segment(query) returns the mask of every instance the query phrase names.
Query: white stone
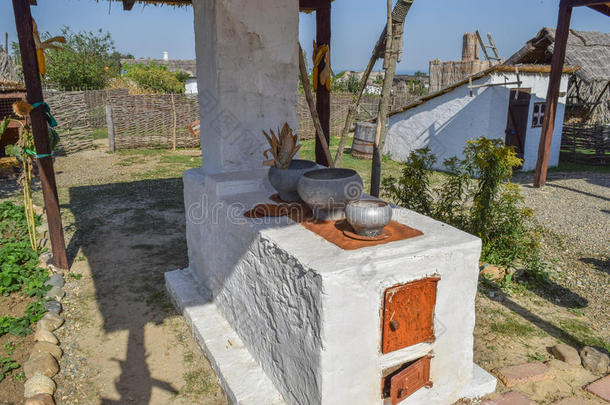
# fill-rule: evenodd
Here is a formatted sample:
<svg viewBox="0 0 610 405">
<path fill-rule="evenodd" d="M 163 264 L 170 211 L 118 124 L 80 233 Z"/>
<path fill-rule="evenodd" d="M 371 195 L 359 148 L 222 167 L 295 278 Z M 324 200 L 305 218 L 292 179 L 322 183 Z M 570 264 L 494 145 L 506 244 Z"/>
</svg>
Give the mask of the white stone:
<svg viewBox="0 0 610 405">
<path fill-rule="evenodd" d="M 463 158 L 463 150 L 467 140 L 481 137 L 505 139 L 510 91 L 517 85 L 478 88 L 473 90 L 473 97 L 470 97 L 467 83 L 445 94 L 436 97 L 406 111 L 390 117 L 390 128 L 387 135 L 384 152 L 394 159 L 400 161 L 405 161 L 412 150 L 428 147 L 437 158 L 435 168 L 443 169 L 443 160 L 455 156 Z M 532 127 L 532 116 L 535 102 L 545 102 L 548 83 L 548 74 L 534 73 L 520 73 L 521 88 L 530 90 L 531 95 L 525 140 L 523 170 L 534 170 L 537 162 L 537 155 L 542 127 Z M 549 160 L 549 168 L 558 164 L 566 96 L 559 97 Z M 493 84 L 517 81 L 516 73 L 501 72 L 490 74 L 472 82 L 475 84 Z M 566 92 L 569 76 L 563 74 L 559 92 Z"/>
<path fill-rule="evenodd" d="M 396 220 L 421 230 L 425 235 L 412 239 L 347 252 L 285 218 L 258 220 L 245 219 L 242 213 L 255 204 L 266 201 L 272 191 L 256 173 L 242 174 L 232 181 L 230 176 L 219 179 L 220 175 L 204 176 L 202 169 L 192 169 L 184 174 L 189 266 L 196 280 L 210 290 L 216 307 L 287 402 L 297 404 L 367 404 L 382 403 L 380 382 L 384 369 L 418 358 L 432 351 L 431 374 L 433 388 L 420 390 L 404 403 L 450 403 L 467 394 L 473 380 L 473 331 L 475 318 L 474 301 L 477 285 L 480 239 L 408 210 L 396 208 L 393 213 Z M 380 353 L 380 313 L 383 291 L 390 286 L 440 274 L 435 312 L 436 341 L 417 345 L 384 355 Z M 473 394 L 480 395 L 491 386 L 483 384 Z"/>
<path fill-rule="evenodd" d="M 251 356 L 241 340 L 226 321 L 218 312 L 208 292 L 204 289 L 198 286 L 189 269 L 171 271 L 165 274 L 167 288 L 174 303 L 178 309 L 186 318 L 218 377 L 221 384 L 229 400 L 233 404 L 264 405 L 281 405 L 285 404 L 282 398 L 262 369 Z"/>
<path fill-rule="evenodd" d="M 268 147 L 261 131 L 276 128 L 287 122 L 293 129 L 297 128 L 296 108 L 298 99 L 298 50 L 299 0 L 209 0 L 193 2 L 197 66 L 197 88 L 200 104 L 201 130 L 201 142 L 203 153 L 203 166 L 208 174 L 261 168 L 262 152 Z"/>
</svg>

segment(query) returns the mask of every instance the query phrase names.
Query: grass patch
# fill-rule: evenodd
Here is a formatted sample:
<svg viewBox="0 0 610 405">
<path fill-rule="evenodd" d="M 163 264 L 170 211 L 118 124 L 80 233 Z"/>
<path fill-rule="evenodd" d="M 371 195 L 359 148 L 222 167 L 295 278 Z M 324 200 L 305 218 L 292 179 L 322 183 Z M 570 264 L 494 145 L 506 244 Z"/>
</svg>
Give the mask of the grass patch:
<svg viewBox="0 0 610 405">
<path fill-rule="evenodd" d="M 99 129 L 94 129 L 92 132 L 92 136 L 94 140 L 105 139 L 109 138 L 108 137 L 108 133 L 107 128 L 97 128 Z"/>
<path fill-rule="evenodd" d="M 202 156 L 197 157 L 179 154 L 175 154 L 171 154 L 161 155 L 160 163 L 165 164 L 181 164 L 194 167 L 201 166 L 202 162 Z"/>
<path fill-rule="evenodd" d="M 362 178 L 364 185 L 364 191 L 368 192 L 370 188 L 370 184 L 371 168 L 372 162 L 368 160 L 354 158 L 350 153 L 348 148 L 351 147 L 352 140 L 348 139 L 341 163 L 341 167 L 356 170 Z M 389 175 L 396 175 L 400 172 L 401 163 L 393 160 L 384 155 L 382 163 L 382 178 Z M 299 158 L 309 160 L 315 160 L 315 139 L 301 140 L 302 147 L 299 152 Z M 333 159 L 336 153 L 340 137 L 338 136 L 332 136 L 330 140 L 330 151 Z"/>
<path fill-rule="evenodd" d="M 527 337 L 531 336 L 540 335 L 540 331 L 536 327 L 526 323 L 522 323 L 511 317 L 505 316 L 506 317 L 502 320 L 490 323 L 490 329 L 494 332 L 505 336 L 518 337 Z"/>
<path fill-rule="evenodd" d="M 211 380 L 210 376 L 205 373 L 203 369 L 200 369 L 188 372 L 183 375 L 185 382 L 185 386 L 180 390 L 180 394 L 191 396 L 191 395 L 196 396 L 202 395 L 210 393 L 213 387 L 213 383 Z"/>
<path fill-rule="evenodd" d="M 559 321 L 560 328 L 565 332 L 565 339 L 570 343 L 575 345 L 598 346 L 610 351 L 610 341 L 606 340 L 595 335 L 595 334 L 585 322 L 577 319 L 568 319 Z"/>
</svg>

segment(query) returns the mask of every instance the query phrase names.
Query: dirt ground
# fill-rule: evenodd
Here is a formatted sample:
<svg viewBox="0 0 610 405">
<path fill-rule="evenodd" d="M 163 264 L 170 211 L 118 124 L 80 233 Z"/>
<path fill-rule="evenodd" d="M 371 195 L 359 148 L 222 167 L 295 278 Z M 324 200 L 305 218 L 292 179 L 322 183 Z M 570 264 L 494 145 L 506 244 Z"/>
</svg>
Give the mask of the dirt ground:
<svg viewBox="0 0 610 405">
<path fill-rule="evenodd" d="M 165 292 L 163 272 L 187 266 L 181 174 L 184 169 L 201 165 L 200 151 L 131 151 L 108 154 L 101 143 L 99 149 L 57 158 L 56 165 L 59 194 L 73 276 L 67 276 L 65 306 L 67 323 L 58 333 L 65 353 L 57 379 L 58 387 L 57 404 L 223 404 L 226 400 L 209 365 L 182 318 L 176 314 Z M 490 372 L 501 366 L 530 361 L 550 360 L 549 347 L 560 341 L 579 347 L 588 343 L 609 348 L 608 309 L 609 301 L 608 235 L 610 206 L 609 185 L 601 183 L 593 174 L 571 173 L 550 181 L 549 186 L 541 193 L 528 188 L 526 178 L 522 179 L 522 189 L 540 221 L 545 223 L 542 242 L 546 255 L 553 263 L 550 280 L 541 287 L 518 283 L 504 290 L 483 284 L 477 297 L 477 323 L 475 333 L 475 361 Z M 572 394 L 593 399 L 579 388 L 596 377 L 581 369 L 562 369 L 563 365 L 553 362 L 556 378 L 551 382 L 516 387 L 543 405 Z M 0 184 L 0 198 L 11 198 L 15 192 L 7 182 Z M 564 227 L 577 214 L 583 226 Z M 586 232 L 596 232 L 596 238 L 589 238 Z M 498 392 L 507 390 L 500 382 Z"/>
<path fill-rule="evenodd" d="M 29 357 L 30 351 L 34 344 L 34 338 L 31 334 L 24 338 L 14 336 L 10 334 L 6 334 L 0 337 L 0 359 L 9 358 L 19 364 L 23 364 Z M 15 369 L 0 382 L 0 405 L 8 404 L 15 405 L 23 403 L 23 386 L 24 376 L 21 369 Z M 35 299 L 15 294 L 10 297 L 0 297 L 0 317 L 5 316 L 19 317 L 22 316 L 27 305 L 35 300 Z M 0 373 L 4 370 L 0 369 Z"/>
</svg>

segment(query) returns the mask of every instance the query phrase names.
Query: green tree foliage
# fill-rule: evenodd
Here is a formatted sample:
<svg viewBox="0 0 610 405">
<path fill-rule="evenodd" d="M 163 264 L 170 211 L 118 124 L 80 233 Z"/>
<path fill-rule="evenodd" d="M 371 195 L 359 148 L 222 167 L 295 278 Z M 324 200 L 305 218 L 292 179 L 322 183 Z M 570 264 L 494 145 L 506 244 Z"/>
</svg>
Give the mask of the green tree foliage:
<svg viewBox="0 0 610 405">
<path fill-rule="evenodd" d="M 510 183 L 514 167 L 521 165 L 521 159 L 517 158 L 513 148 L 505 145 L 500 139 L 480 138 L 474 141 L 468 141 L 464 151 L 464 159 L 451 158 L 444 162 L 447 173 L 440 185 L 431 186 L 432 167 L 437 160 L 427 147 L 413 151 L 403 168 L 400 178 L 388 177 L 383 180 L 383 191 L 388 198 L 405 207 L 430 216 L 480 237 L 483 243 L 482 260 L 491 263 L 508 267 L 520 263 L 538 276 L 541 269 L 537 239 L 537 230 L 533 223 L 531 209 L 525 206 L 517 185 Z"/>
<path fill-rule="evenodd" d="M 125 73 L 124 77 L 134 82 L 141 89 L 156 93 L 184 93 L 185 89 L 185 82 L 187 77 L 184 73 L 178 72 L 170 72 L 166 66 L 160 65 L 152 62 L 149 64 L 136 64 L 124 66 Z"/>
<path fill-rule="evenodd" d="M 46 83 L 61 90 L 82 89 L 100 89 L 104 88 L 109 78 L 118 76 L 120 67 L 111 55 L 114 50 L 114 43 L 109 33 L 104 33 L 100 30 L 96 32 L 72 32 L 69 27 L 64 27 L 61 34 L 66 38 L 66 42 L 59 50 L 46 50 L 47 72 L 45 79 Z M 47 32 L 42 39 L 50 37 Z"/>
</svg>

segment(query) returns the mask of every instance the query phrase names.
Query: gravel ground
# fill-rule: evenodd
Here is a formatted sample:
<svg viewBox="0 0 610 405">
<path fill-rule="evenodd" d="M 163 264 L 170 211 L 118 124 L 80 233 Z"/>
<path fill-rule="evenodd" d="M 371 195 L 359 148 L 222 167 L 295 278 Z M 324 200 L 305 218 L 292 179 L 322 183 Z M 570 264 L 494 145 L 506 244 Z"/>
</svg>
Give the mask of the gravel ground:
<svg viewBox="0 0 610 405">
<path fill-rule="evenodd" d="M 554 264 L 552 274 L 554 282 L 560 287 L 567 289 L 565 295 L 554 299 L 568 301 L 575 296 L 583 298 L 587 302 L 583 310 L 597 331 L 606 341 L 610 341 L 610 312 L 608 308 L 610 304 L 610 173 L 578 172 L 576 173 L 550 173 L 545 188 L 537 189 L 531 186 L 531 175 L 519 174 L 516 179 L 520 184 L 527 205 L 533 209 L 535 217 L 544 230 L 541 240 L 543 252 Z"/>
</svg>

